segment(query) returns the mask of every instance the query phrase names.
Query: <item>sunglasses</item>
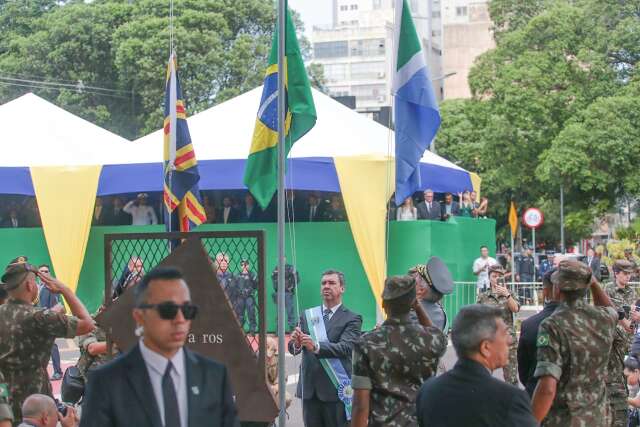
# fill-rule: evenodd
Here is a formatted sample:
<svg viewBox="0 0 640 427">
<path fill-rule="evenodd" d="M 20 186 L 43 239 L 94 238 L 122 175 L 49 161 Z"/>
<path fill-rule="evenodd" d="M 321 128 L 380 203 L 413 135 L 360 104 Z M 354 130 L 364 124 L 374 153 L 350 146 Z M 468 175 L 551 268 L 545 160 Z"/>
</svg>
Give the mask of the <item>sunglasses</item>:
<svg viewBox="0 0 640 427">
<path fill-rule="evenodd" d="M 185 320 L 191 320 L 195 319 L 199 308 L 195 305 L 190 303 L 185 303 L 181 305 L 176 304 L 170 301 L 157 304 L 142 304 L 137 307 L 141 309 L 155 309 L 162 320 L 174 320 L 179 310 L 181 310 Z"/>
</svg>

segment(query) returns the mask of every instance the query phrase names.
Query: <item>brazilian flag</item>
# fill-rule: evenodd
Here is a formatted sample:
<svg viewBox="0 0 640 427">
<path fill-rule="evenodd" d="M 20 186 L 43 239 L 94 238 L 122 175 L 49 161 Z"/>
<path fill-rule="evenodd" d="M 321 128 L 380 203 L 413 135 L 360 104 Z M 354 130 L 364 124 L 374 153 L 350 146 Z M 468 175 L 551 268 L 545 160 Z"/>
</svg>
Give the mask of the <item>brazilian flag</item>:
<svg viewBox="0 0 640 427">
<path fill-rule="evenodd" d="M 265 77 L 262 96 L 258 112 L 250 151 L 245 169 L 244 182 L 263 209 L 267 207 L 277 188 L 278 102 L 277 95 L 278 77 L 278 27 L 274 33 L 272 47 Z M 303 136 L 316 124 L 316 113 L 309 82 L 297 40 L 294 26 L 287 7 L 286 18 L 285 72 L 286 108 L 285 135 L 286 146 L 285 150 L 286 156 L 295 142 Z"/>
</svg>

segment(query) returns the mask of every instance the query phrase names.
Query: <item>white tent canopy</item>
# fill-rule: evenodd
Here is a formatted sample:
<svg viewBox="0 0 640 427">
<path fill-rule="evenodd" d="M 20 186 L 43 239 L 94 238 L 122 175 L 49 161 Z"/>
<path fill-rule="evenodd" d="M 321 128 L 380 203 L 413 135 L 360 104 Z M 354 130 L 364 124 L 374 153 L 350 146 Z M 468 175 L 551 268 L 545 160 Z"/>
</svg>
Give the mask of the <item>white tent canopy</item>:
<svg viewBox="0 0 640 427">
<path fill-rule="evenodd" d="M 123 138 L 85 120 L 31 93 L 29 93 L 0 106 L 0 127 L 3 131 L 2 144 L 2 156 L 0 156 L 0 167 L 49 166 L 70 166 L 116 164 L 126 162 L 127 158 L 135 152 L 135 145 Z"/>
</svg>

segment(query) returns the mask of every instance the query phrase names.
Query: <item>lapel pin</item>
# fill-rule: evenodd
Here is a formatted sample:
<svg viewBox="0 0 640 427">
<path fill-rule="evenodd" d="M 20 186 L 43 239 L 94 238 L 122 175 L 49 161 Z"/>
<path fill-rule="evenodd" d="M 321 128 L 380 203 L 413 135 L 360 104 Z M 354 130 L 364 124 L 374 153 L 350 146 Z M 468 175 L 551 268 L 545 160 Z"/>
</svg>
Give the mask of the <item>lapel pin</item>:
<svg viewBox="0 0 640 427">
<path fill-rule="evenodd" d="M 192 388 L 191 386 L 191 390 L 194 395 L 199 395 L 199 388 L 197 386 L 193 386 Z"/>
</svg>

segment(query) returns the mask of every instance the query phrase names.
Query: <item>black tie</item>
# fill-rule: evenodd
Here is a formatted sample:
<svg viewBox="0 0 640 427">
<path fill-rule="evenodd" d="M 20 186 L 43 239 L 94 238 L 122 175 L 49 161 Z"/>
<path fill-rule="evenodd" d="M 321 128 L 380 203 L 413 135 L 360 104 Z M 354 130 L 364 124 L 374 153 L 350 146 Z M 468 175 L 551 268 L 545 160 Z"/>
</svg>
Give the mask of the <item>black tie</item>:
<svg viewBox="0 0 640 427">
<path fill-rule="evenodd" d="M 332 310 L 328 308 L 326 308 L 323 312 L 323 319 L 325 323 L 326 324 L 330 319 L 332 312 Z"/>
<path fill-rule="evenodd" d="M 175 389 L 173 381 L 171 377 L 172 363 L 169 361 L 162 380 L 162 390 L 164 403 L 165 427 L 181 427 L 178 403 Z"/>
</svg>

